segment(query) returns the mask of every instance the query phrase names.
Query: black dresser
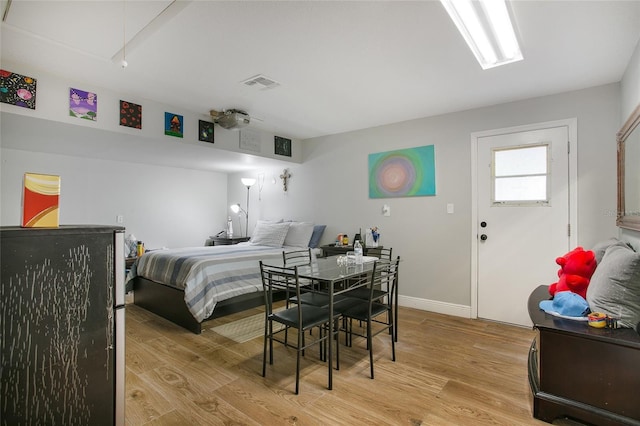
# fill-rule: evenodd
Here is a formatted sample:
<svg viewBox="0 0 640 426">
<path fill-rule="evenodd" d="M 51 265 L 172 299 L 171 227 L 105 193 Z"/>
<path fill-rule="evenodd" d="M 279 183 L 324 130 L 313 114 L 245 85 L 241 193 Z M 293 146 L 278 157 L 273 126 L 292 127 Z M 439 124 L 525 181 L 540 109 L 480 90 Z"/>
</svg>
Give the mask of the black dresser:
<svg viewBox="0 0 640 426">
<path fill-rule="evenodd" d="M 603 426 L 640 425 L 640 336 L 632 329 L 611 329 L 590 327 L 587 322 L 560 318 L 546 313 L 539 309 L 539 302 L 550 298 L 547 286 L 540 286 L 531 293 L 528 304 L 529 315 L 538 334 L 531 346 L 528 363 L 530 385 L 533 395 L 533 414 L 535 418 L 551 423 L 554 419 L 569 418 L 590 424 Z"/>
</svg>

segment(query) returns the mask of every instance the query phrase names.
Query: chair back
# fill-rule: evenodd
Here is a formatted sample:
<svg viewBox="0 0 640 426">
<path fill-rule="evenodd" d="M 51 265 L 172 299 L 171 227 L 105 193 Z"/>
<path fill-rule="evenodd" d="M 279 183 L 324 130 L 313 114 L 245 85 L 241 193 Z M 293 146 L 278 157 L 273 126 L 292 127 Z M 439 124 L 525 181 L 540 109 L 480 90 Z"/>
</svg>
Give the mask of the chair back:
<svg viewBox="0 0 640 426">
<path fill-rule="evenodd" d="M 285 291 L 287 295 L 295 293 L 296 297 L 300 300 L 300 285 L 297 266 L 289 267 L 284 267 L 268 265 L 260 261 L 260 267 L 265 303 L 265 310 L 267 317 L 273 313 L 273 293 L 276 291 Z M 301 312 L 297 304 L 299 323 L 302 323 Z"/>
<path fill-rule="evenodd" d="M 298 250 L 288 251 L 283 251 L 283 261 L 285 266 L 309 265 L 312 261 L 312 257 L 311 248 Z"/>
<path fill-rule="evenodd" d="M 370 308 L 374 301 L 379 301 L 384 298 L 387 298 L 387 303 L 391 303 L 393 296 L 397 290 L 398 277 L 399 271 L 400 257 L 398 256 L 395 260 L 391 261 L 387 260 L 379 260 L 374 263 L 372 274 L 371 283 L 369 287 L 370 294 L 369 296 Z M 380 290 L 384 292 L 384 296 L 380 297 Z"/>
<path fill-rule="evenodd" d="M 371 247 L 373 248 L 368 248 L 367 253 L 367 255 L 377 257 L 382 260 L 386 260 L 391 261 L 392 259 L 392 248 L 378 247 Z"/>
</svg>

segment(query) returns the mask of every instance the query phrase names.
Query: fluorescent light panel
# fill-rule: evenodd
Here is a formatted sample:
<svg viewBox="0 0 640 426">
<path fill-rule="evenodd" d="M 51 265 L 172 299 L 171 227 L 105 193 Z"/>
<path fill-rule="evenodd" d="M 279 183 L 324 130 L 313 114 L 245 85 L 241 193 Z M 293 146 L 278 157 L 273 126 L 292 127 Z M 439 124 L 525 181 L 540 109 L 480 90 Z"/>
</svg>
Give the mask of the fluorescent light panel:
<svg viewBox="0 0 640 426">
<path fill-rule="evenodd" d="M 504 0 L 440 0 L 483 69 L 487 69 L 522 60 L 523 58 L 507 8 Z"/>
</svg>

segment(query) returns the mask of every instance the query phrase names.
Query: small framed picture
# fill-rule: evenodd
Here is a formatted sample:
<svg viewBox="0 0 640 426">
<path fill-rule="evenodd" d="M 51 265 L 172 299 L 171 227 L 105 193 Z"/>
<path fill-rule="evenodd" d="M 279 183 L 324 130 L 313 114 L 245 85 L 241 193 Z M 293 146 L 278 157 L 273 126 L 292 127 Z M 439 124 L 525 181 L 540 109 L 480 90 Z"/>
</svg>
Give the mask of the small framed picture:
<svg viewBox="0 0 640 426">
<path fill-rule="evenodd" d="M 274 140 L 275 150 L 275 155 L 281 155 L 290 157 L 292 156 L 291 147 L 291 139 L 283 138 L 284 137 L 275 136 Z"/>
<path fill-rule="evenodd" d="M 142 106 L 131 102 L 120 100 L 120 125 L 137 129 L 142 129 Z"/>
<path fill-rule="evenodd" d="M 36 108 L 36 90 L 37 80 L 32 77 L 26 76 L 0 69 L 0 102 L 35 110 Z"/>
<path fill-rule="evenodd" d="M 214 143 L 214 123 L 201 120 L 199 120 L 199 125 L 198 140 L 206 142 Z"/>
<path fill-rule="evenodd" d="M 182 138 L 183 136 L 183 115 L 178 115 L 173 113 L 165 112 L 165 135 Z"/>
</svg>

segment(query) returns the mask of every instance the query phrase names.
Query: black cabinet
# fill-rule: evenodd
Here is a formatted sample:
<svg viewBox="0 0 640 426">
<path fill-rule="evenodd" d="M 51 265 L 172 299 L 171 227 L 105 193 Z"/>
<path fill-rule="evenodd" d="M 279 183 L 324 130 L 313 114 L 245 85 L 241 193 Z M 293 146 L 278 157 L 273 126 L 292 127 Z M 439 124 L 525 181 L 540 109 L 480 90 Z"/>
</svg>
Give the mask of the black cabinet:
<svg viewBox="0 0 640 426">
<path fill-rule="evenodd" d="M 549 298 L 548 286 L 539 286 L 530 296 L 528 303 L 529 314 L 539 334 L 532 344 L 529 359 L 529 379 L 533 396 L 533 417 L 550 423 L 556 419 L 567 417 L 591 424 L 604 426 L 631 425 L 640 425 L 640 363 L 640 336 L 632 329 L 611 329 L 590 327 L 586 322 L 560 318 L 547 314 L 538 307 L 539 302 Z"/>
<path fill-rule="evenodd" d="M 1 290 L 1 358 L 0 392 L 2 396 L 0 413 L 1 425 L 27 424 L 68 425 L 110 425 L 124 423 L 124 294 L 122 286 L 124 281 L 123 228 L 71 226 L 51 229 L 0 227 Z"/>
</svg>

